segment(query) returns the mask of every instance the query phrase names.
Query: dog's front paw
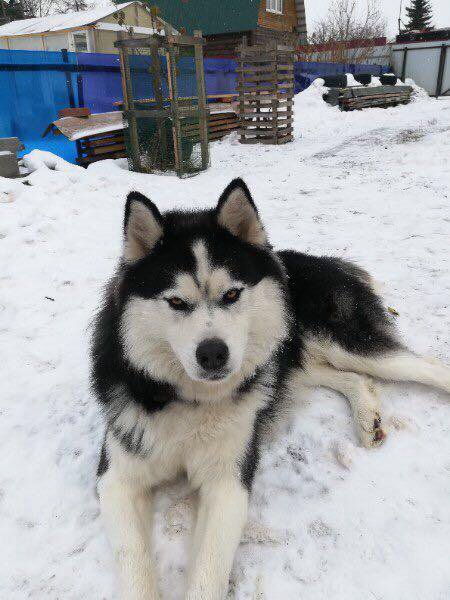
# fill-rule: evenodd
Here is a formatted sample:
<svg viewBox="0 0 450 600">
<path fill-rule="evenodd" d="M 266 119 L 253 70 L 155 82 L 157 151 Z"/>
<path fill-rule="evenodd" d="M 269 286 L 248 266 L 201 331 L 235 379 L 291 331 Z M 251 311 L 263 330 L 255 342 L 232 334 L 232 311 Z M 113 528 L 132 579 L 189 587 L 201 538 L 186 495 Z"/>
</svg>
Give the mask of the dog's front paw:
<svg viewBox="0 0 450 600">
<path fill-rule="evenodd" d="M 382 425 L 381 415 L 376 411 L 370 417 L 370 419 L 357 419 L 358 434 L 364 447 L 369 448 L 380 446 L 386 438 L 386 433 Z"/>
</svg>

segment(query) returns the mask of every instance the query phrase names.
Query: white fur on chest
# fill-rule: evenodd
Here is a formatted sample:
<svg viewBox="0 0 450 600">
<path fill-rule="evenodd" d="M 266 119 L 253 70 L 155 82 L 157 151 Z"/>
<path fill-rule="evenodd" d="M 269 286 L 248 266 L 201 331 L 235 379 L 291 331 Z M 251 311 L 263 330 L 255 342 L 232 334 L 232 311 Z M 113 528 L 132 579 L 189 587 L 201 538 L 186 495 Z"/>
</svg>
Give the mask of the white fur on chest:
<svg viewBox="0 0 450 600">
<path fill-rule="evenodd" d="M 185 472 L 194 488 L 200 486 L 204 481 L 222 476 L 227 473 L 236 473 L 253 434 L 256 413 L 265 405 L 266 399 L 261 391 L 253 391 L 241 397 L 238 401 L 229 400 L 214 404 L 195 405 L 186 403 L 173 403 L 161 411 L 149 415 L 138 405 L 130 403 L 115 421 L 115 426 L 125 432 L 133 432 L 132 435 L 140 439 L 142 451 L 140 455 L 127 452 L 111 431 L 107 437 L 107 450 L 112 467 L 119 472 L 123 478 L 144 483 L 150 487 L 175 478 L 180 473 Z"/>
</svg>

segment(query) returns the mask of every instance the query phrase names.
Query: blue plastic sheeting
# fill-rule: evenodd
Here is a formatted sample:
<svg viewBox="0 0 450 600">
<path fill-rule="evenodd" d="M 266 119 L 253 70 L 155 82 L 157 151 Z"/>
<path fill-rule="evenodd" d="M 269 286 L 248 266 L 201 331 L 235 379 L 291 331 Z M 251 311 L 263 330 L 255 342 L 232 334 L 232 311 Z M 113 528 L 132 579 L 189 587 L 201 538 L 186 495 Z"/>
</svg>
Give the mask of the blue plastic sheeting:
<svg viewBox="0 0 450 600">
<path fill-rule="evenodd" d="M 122 101 L 122 90 L 118 55 L 85 53 L 78 55 L 78 63 L 81 69 L 80 75 L 82 82 L 84 105 L 90 108 L 92 112 L 106 112 L 114 109 L 114 102 Z M 236 60 L 205 58 L 204 62 L 206 91 L 207 95 L 233 94 L 237 92 L 237 79 L 236 66 Z M 151 65 L 151 58 L 145 55 L 135 56 L 130 55 L 130 62 L 134 95 L 136 99 L 140 99 L 154 97 L 152 77 L 149 69 Z M 177 60 L 179 96 L 194 96 L 198 93 L 195 77 L 195 62 L 193 58 L 183 57 Z M 165 57 L 161 57 L 163 94 L 168 95 L 167 82 L 167 67 Z M 104 71 L 87 72 L 82 68 L 87 66 L 104 67 Z"/>
<path fill-rule="evenodd" d="M 36 148 L 49 148 L 47 141 L 42 139 L 42 134 L 49 123 L 57 117 L 58 109 L 69 106 L 69 98 L 67 80 L 72 83 L 74 102 L 78 103 L 76 79 L 76 73 L 65 73 L 64 64 L 72 65 L 76 64 L 76 54 L 66 53 L 67 63 L 64 63 L 62 52 L 19 51 L 0 50 L 0 137 L 15 136 L 19 137 L 26 147 L 26 151 Z M 75 145 L 70 142 L 61 142 L 56 145 L 61 149 L 58 153 L 69 161 L 75 158 Z"/>
<path fill-rule="evenodd" d="M 114 102 L 122 101 L 122 90 L 120 70 L 119 55 L 115 54 L 87 53 L 78 53 L 77 57 L 80 70 L 78 77 L 82 87 L 82 105 L 88 107 L 92 113 L 108 112 L 114 110 Z M 84 68 L 94 67 L 96 71 L 89 71 Z"/>
<path fill-rule="evenodd" d="M 378 76 L 391 70 L 389 66 L 385 65 L 361 64 L 348 64 L 319 62 L 297 62 L 294 67 L 295 85 L 295 93 L 299 93 L 309 87 L 314 80 L 329 75 L 334 75 L 350 73 L 354 75 L 365 73 Z"/>
<path fill-rule="evenodd" d="M 119 60 L 117 54 L 82 53 L 0 50 L 0 137 L 18 136 L 23 142 L 27 152 L 35 148 L 51 151 L 74 163 L 76 155 L 75 143 L 67 140 L 62 136 L 49 135 L 43 139 L 42 134 L 48 125 L 57 118 L 59 110 L 71 106 L 71 95 L 73 106 L 86 106 L 94 113 L 113 111 L 117 108 L 117 103 L 122 101 L 122 89 Z M 295 64 L 295 93 L 304 90 L 317 78 L 326 75 L 349 73 L 370 73 L 377 76 L 390 70 L 388 66 L 343 64 L 316 62 L 300 62 Z M 206 91 L 208 95 L 234 94 L 237 90 L 237 62 L 230 59 L 204 58 Z M 141 99 L 154 97 L 149 55 L 130 55 L 133 91 L 136 99 Z M 179 96 L 197 96 L 194 58 L 189 56 L 180 56 L 177 61 Z M 167 66 L 164 56 L 161 60 L 163 92 L 167 96 Z"/>
<path fill-rule="evenodd" d="M 119 59 L 117 54 L 48 52 L 38 51 L 19 51 L 0 50 L 0 137 L 18 136 L 26 146 L 25 153 L 36 148 L 55 152 L 67 160 L 75 162 L 76 152 L 75 144 L 62 136 L 42 135 L 49 123 L 56 119 L 59 110 L 70 106 L 70 85 L 73 93 L 73 106 L 87 106 L 92 113 L 107 112 L 117 109 L 117 103 L 122 101 L 122 89 Z M 207 94 L 215 95 L 236 93 L 237 85 L 236 60 L 205 58 L 204 63 Z M 149 55 L 130 55 L 130 61 L 135 99 L 154 97 Z M 195 96 L 197 92 L 195 76 L 195 63 L 193 57 L 181 57 L 177 60 L 179 96 Z M 167 65 L 164 57 L 161 58 L 163 91 L 167 96 Z M 67 63 L 69 71 L 63 69 Z"/>
<path fill-rule="evenodd" d="M 237 61 L 229 59 L 211 58 L 205 58 L 204 63 L 206 90 L 208 95 L 216 95 L 237 93 Z"/>
</svg>

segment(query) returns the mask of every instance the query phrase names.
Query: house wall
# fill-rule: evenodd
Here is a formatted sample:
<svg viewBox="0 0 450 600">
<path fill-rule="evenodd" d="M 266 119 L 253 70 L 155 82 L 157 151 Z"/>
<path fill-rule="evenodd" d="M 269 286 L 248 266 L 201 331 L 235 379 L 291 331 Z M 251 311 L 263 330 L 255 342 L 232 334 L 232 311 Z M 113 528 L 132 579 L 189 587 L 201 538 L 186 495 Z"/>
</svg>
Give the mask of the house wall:
<svg viewBox="0 0 450 600">
<path fill-rule="evenodd" d="M 278 31 L 294 33 L 298 24 L 296 3 L 295 0 L 284 0 L 283 5 L 283 14 L 278 14 L 268 11 L 266 7 L 266 0 L 262 0 L 260 5 L 258 21 L 258 25 L 261 27 Z"/>
<path fill-rule="evenodd" d="M 42 51 L 44 49 L 42 45 L 42 39 L 40 35 L 34 36 L 13 36 L 8 38 L 9 46 L 9 50 L 38 50 Z"/>
<path fill-rule="evenodd" d="M 143 8 L 139 5 L 131 5 L 124 8 L 119 8 L 115 13 L 104 18 L 99 22 L 114 23 L 118 23 L 118 18 L 114 17 L 120 12 L 124 13 L 124 17 L 125 24 L 131 26 L 152 27 L 152 22 L 151 15 Z"/>
<path fill-rule="evenodd" d="M 8 38 L 9 44 L 9 48 L 13 50 L 38 50 L 42 51 L 44 49 L 54 51 L 65 48 L 70 51 L 74 51 L 70 32 L 55 33 L 43 35 L 11 36 Z M 96 30 L 89 27 L 79 29 L 88 32 L 88 47 L 91 52 L 110 53 L 117 53 L 118 51 L 114 47 L 114 43 L 117 39 L 117 32 Z M 124 13 L 124 23 L 129 26 L 152 27 L 152 22 L 150 14 L 143 8 L 138 5 L 132 5 L 123 9 L 119 9 L 113 14 Z M 110 15 L 98 22 L 114 23 L 117 24 L 118 20 L 114 15 Z M 8 49 L 8 41 L 4 38 L 0 38 L 0 49 Z M 44 38 L 44 48 L 42 40 Z M 136 37 L 142 37 L 137 34 Z"/>
<path fill-rule="evenodd" d="M 66 49 L 69 50 L 70 42 L 68 33 L 63 33 L 59 34 L 55 33 L 56 34 L 51 34 L 43 36 L 44 40 L 45 49 L 49 51 L 58 51 L 62 49 Z"/>
</svg>

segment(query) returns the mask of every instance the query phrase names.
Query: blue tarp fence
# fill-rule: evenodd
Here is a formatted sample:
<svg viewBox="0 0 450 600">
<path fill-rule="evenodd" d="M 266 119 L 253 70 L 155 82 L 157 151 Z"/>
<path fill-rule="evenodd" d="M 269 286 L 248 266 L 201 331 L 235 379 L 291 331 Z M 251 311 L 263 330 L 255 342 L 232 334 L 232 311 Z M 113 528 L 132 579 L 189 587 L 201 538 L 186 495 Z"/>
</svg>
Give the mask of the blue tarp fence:
<svg viewBox="0 0 450 600">
<path fill-rule="evenodd" d="M 354 75 L 363 74 L 370 74 L 377 77 L 384 73 L 390 72 L 391 68 L 386 65 L 360 64 L 346 64 L 322 62 L 297 62 L 294 67 L 295 85 L 295 93 L 299 93 L 309 87 L 314 80 L 329 75 L 337 75 L 350 73 Z"/>
<path fill-rule="evenodd" d="M 94 113 L 116 110 L 118 104 L 122 99 L 122 89 L 118 54 L 74 53 L 65 51 L 47 52 L 42 51 L 0 50 L 0 137 L 18 136 L 26 147 L 26 152 L 36 148 L 51 151 L 74 163 L 76 152 L 75 144 L 60 136 L 49 135 L 42 139 L 42 134 L 50 123 L 57 118 L 58 110 L 72 106 L 86 106 Z M 330 63 L 299 62 L 295 64 L 295 93 L 304 90 L 315 79 L 324 75 L 346 73 L 370 73 L 377 75 L 390 69 L 386 66 L 368 65 L 345 65 Z M 237 61 L 229 59 L 204 58 L 206 89 L 208 95 L 233 94 L 237 89 Z M 149 98 L 153 96 L 152 79 L 149 70 L 149 56 L 130 56 L 135 98 Z M 178 63 L 180 95 L 196 95 L 195 66 L 192 58 L 184 57 Z M 166 67 L 163 59 L 162 64 L 163 72 Z"/>
</svg>

